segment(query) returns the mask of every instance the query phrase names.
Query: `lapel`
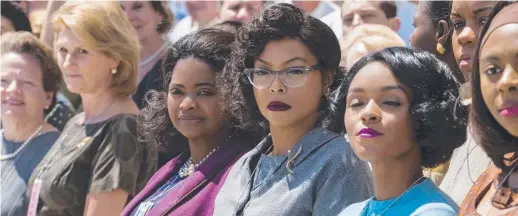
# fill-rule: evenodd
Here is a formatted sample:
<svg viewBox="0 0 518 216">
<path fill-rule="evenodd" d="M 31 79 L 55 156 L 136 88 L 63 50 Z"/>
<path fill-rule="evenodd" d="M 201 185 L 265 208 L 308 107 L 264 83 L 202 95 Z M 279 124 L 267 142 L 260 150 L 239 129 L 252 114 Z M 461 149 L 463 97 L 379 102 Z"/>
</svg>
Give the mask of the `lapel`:
<svg viewBox="0 0 518 216">
<path fill-rule="evenodd" d="M 154 174 L 145 187 L 138 195 L 134 197 L 121 214 L 122 215 L 130 215 L 138 205 L 150 196 L 166 181 L 170 178 L 172 173 L 178 172 L 179 169 L 187 159 L 189 155 L 190 155 L 188 151 L 185 151 L 170 161 L 161 168 Z"/>
<path fill-rule="evenodd" d="M 248 151 L 251 147 L 248 143 L 241 141 L 231 141 L 228 143 L 221 146 L 203 163 L 199 167 L 193 174 L 182 181 L 158 203 L 155 207 L 150 210 L 149 215 L 164 215 L 169 214 L 194 196 L 209 183 L 217 175 L 224 169 L 242 153 Z M 225 182 L 216 182 L 213 184 L 222 184 Z M 202 206 L 197 205 L 192 208 L 201 207 Z M 181 163 L 175 171 L 182 165 Z"/>
</svg>

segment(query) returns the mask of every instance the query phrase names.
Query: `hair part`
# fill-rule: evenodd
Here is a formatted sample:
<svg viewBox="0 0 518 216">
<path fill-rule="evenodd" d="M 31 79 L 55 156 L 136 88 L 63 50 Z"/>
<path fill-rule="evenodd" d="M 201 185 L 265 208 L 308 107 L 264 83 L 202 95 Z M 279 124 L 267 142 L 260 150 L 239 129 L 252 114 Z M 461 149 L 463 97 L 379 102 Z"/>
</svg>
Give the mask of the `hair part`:
<svg viewBox="0 0 518 216">
<path fill-rule="evenodd" d="M 117 68 L 117 73 L 113 76 L 109 87 L 111 88 L 118 97 L 126 97 L 132 95 L 137 88 L 139 76 L 139 53 L 140 47 L 137 35 L 130 22 L 123 12 L 118 3 L 114 2 L 85 2 L 69 1 L 64 4 L 54 15 L 53 21 L 56 33 L 61 31 L 65 28 L 69 29 L 84 43 L 86 47 L 96 52 L 116 60 L 121 60 Z"/>
<path fill-rule="evenodd" d="M 460 83 L 456 78 L 452 70 L 432 54 L 425 51 L 414 50 L 403 47 L 391 47 L 364 57 L 354 64 L 339 88 L 334 94 L 334 99 L 338 105 L 341 115 L 337 117 L 342 123 L 345 115 L 347 94 L 353 79 L 363 67 L 374 62 L 381 62 L 389 67 L 396 79 L 411 90 L 409 112 L 411 116 L 415 139 L 420 147 L 421 157 L 421 165 L 425 167 L 433 167 L 448 161 L 451 157 L 454 149 L 462 145 L 466 139 L 466 122 L 469 111 L 459 103 L 459 91 Z"/>
<path fill-rule="evenodd" d="M 510 134 L 492 115 L 483 98 L 480 79 L 480 58 L 481 44 L 478 44 L 475 52 L 473 73 L 471 77 L 472 87 L 472 99 L 470 119 L 474 136 L 478 143 L 480 144 L 496 166 L 504 171 L 504 173 L 510 170 L 512 168 L 508 164 L 508 158 L 505 158 L 504 155 L 511 152 L 515 152 L 514 158 L 518 150 L 518 138 Z M 483 38 L 495 16 L 504 8 L 509 5 L 517 3 L 517 1 L 503 1 L 496 4 L 488 19 L 487 24 L 482 29 L 480 33 L 480 38 Z"/>
</svg>

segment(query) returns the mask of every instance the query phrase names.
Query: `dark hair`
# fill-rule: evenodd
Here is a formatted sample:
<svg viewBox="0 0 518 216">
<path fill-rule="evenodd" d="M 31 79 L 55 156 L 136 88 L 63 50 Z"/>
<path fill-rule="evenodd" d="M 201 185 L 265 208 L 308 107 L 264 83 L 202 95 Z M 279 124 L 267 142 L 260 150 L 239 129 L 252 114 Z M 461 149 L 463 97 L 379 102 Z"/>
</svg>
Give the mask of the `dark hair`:
<svg viewBox="0 0 518 216">
<path fill-rule="evenodd" d="M 162 15 L 164 18 L 161 23 L 157 26 L 157 31 L 162 34 L 167 33 L 173 24 L 174 22 L 174 16 L 172 12 L 167 5 L 168 1 L 149 1 L 154 10 Z"/>
<path fill-rule="evenodd" d="M 172 71 L 179 60 L 192 58 L 203 61 L 208 65 L 217 73 L 223 70 L 225 64 L 231 52 L 230 45 L 234 40 L 234 34 L 229 32 L 215 29 L 204 29 L 189 34 L 175 42 L 167 41 L 168 48 L 166 57 L 163 62 L 163 71 L 165 72 L 164 81 L 164 86 L 168 86 L 171 79 Z M 173 149 L 177 153 L 184 150 L 187 146 L 186 138 L 175 129 L 172 123 L 168 111 L 167 98 L 168 92 L 150 91 L 146 96 L 148 105 L 143 109 L 137 122 L 139 141 L 147 143 L 156 146 L 161 151 Z M 239 129 L 239 126 L 228 123 L 231 131 L 230 136 L 247 136 L 246 133 Z M 170 142 L 174 146 L 169 145 Z"/>
<path fill-rule="evenodd" d="M 397 5 L 395 1 L 379 1 L 378 4 L 381 9 L 385 14 L 388 19 L 393 18 L 397 16 Z"/>
<path fill-rule="evenodd" d="M 16 32 L 17 31 L 23 31 L 32 32 L 32 28 L 31 27 L 30 22 L 27 16 L 24 12 L 23 9 L 9 1 L 2 1 L 1 4 L 1 16 L 2 16 L 8 19 L 13 23 Z"/>
<path fill-rule="evenodd" d="M 230 21 L 226 21 L 213 25 L 211 28 L 224 30 L 227 31 L 234 33 L 238 33 L 236 32 L 244 25 L 240 22 L 236 21 L 232 21 L 228 20 Z"/>
<path fill-rule="evenodd" d="M 334 93 L 334 97 L 338 104 L 341 115 L 337 117 L 343 122 L 346 106 L 346 97 L 353 79 L 363 67 L 374 62 L 382 62 L 390 68 L 393 74 L 400 82 L 411 90 L 411 94 L 409 110 L 413 123 L 415 138 L 420 147 L 421 155 L 421 165 L 425 167 L 433 167 L 448 161 L 451 157 L 454 149 L 462 145 L 466 139 L 466 123 L 469 111 L 458 102 L 460 83 L 447 65 L 428 52 L 401 47 L 392 47 L 379 52 L 368 55 L 355 63 L 343 81 L 339 89 Z"/>
<path fill-rule="evenodd" d="M 474 69 L 472 77 L 472 100 L 470 120 L 473 126 L 473 130 L 476 140 L 480 144 L 496 166 L 503 170 L 505 174 L 510 168 L 506 163 L 507 159 L 504 158 L 504 154 L 512 152 L 518 152 L 518 138 L 512 135 L 503 127 L 498 123 L 489 110 L 483 99 L 480 84 L 480 71 L 479 59 L 481 48 L 481 43 L 478 43 L 474 58 Z M 502 1 L 497 3 L 489 17 L 487 23 L 480 32 L 480 38 L 482 39 L 487 32 L 490 25 L 494 18 L 502 9 L 511 4 L 518 3 L 515 1 Z"/>
<path fill-rule="evenodd" d="M 222 100 L 226 100 L 224 110 L 232 114 L 240 126 L 255 131 L 264 132 L 268 130 L 268 122 L 261 114 L 257 106 L 253 92 L 253 87 L 246 79 L 243 70 L 254 66 L 255 57 L 260 55 L 269 41 L 280 40 L 286 38 L 295 38 L 301 41 L 319 61 L 319 63 L 322 67 L 321 71 L 324 77 L 329 73 L 333 74 L 335 80 L 331 84 L 331 89 L 338 84 L 337 78 L 343 73 L 339 67 L 340 57 L 341 54 L 338 41 L 332 30 L 328 26 L 317 19 L 310 16 L 291 4 L 275 4 L 267 8 L 260 14 L 248 25 L 243 26 L 237 33 L 236 40 L 232 47 L 232 54 L 230 59 L 219 79 L 222 83 L 218 84 L 222 87 Z M 320 114 L 319 125 L 332 131 L 339 131 L 339 129 L 332 128 L 328 116 L 334 109 L 334 105 L 326 99 L 322 99 L 319 110 Z"/>
</svg>

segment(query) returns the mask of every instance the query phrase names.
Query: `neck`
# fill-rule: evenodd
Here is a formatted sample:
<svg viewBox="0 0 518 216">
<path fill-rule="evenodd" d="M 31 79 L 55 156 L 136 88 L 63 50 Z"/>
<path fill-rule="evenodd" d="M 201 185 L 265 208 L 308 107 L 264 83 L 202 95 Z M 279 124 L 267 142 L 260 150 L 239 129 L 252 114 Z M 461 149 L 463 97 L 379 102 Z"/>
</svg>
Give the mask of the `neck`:
<svg viewBox="0 0 518 216">
<path fill-rule="evenodd" d="M 376 200 L 385 200 L 397 197 L 401 195 L 411 187 L 417 180 L 423 176 L 421 166 L 420 154 L 418 145 L 416 144 L 412 150 L 402 157 L 389 161 L 380 161 L 375 163 L 371 163 L 374 177 L 374 188 Z"/>
<path fill-rule="evenodd" d="M 215 11 L 210 15 L 212 16 L 206 16 L 206 18 L 204 19 L 198 19 L 194 20 L 193 18 L 192 26 L 190 27 L 192 27 L 196 24 L 198 25 L 199 29 L 206 27 L 216 18 L 217 18 L 219 14 L 217 13 L 219 12 Z"/>
<path fill-rule="evenodd" d="M 164 45 L 164 41 L 161 35 L 157 33 L 147 38 L 143 39 L 140 40 L 141 49 L 140 52 L 140 61 L 142 61 L 148 58 L 154 54 L 158 49 Z"/>
<path fill-rule="evenodd" d="M 302 122 L 298 122 L 295 124 L 286 126 L 270 125 L 270 130 L 273 143 L 273 148 L 272 155 L 284 155 L 288 154 L 288 151 L 292 149 L 295 144 L 306 134 L 313 128 L 318 120 L 319 114 L 316 112 L 305 118 Z"/>
<path fill-rule="evenodd" d="M 190 152 L 192 158 L 193 164 L 199 163 L 201 161 L 216 148 L 221 145 L 224 144 L 226 138 L 228 134 L 228 132 L 225 128 L 225 130 L 219 132 L 214 136 L 210 136 L 202 137 L 198 138 L 188 139 Z"/>
<path fill-rule="evenodd" d="M 26 121 L 18 120 L 20 121 L 6 121 L 5 116 L 2 123 L 3 129 L 3 137 L 7 140 L 14 142 L 22 142 L 27 140 L 44 122 L 43 115 L 41 118 L 28 120 Z"/>
<path fill-rule="evenodd" d="M 107 116 L 111 113 L 113 106 L 118 100 L 113 94 L 107 94 L 105 91 L 104 93 L 92 94 L 80 94 L 82 101 L 84 114 L 84 118 L 82 123 L 93 122 Z"/>
</svg>

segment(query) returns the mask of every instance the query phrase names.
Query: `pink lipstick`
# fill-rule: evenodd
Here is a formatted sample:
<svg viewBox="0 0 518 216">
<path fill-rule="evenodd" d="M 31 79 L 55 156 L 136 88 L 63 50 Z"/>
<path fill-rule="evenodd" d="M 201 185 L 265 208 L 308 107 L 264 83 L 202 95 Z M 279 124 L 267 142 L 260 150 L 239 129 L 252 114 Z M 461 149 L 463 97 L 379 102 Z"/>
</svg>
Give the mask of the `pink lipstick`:
<svg viewBox="0 0 518 216">
<path fill-rule="evenodd" d="M 500 110 L 500 115 L 506 117 L 514 117 L 518 116 L 518 105 L 511 105 L 513 106 L 508 106 Z"/>
<path fill-rule="evenodd" d="M 357 136 L 360 136 L 362 138 L 374 138 L 383 135 L 383 134 L 371 128 L 363 128 L 358 132 Z"/>
<path fill-rule="evenodd" d="M 270 111 L 286 111 L 292 108 L 291 107 L 291 106 L 285 103 L 278 101 L 273 101 L 269 103 L 267 107 Z"/>
</svg>

